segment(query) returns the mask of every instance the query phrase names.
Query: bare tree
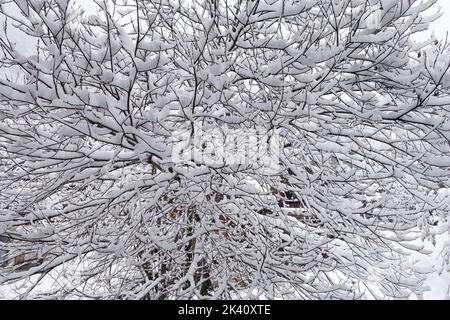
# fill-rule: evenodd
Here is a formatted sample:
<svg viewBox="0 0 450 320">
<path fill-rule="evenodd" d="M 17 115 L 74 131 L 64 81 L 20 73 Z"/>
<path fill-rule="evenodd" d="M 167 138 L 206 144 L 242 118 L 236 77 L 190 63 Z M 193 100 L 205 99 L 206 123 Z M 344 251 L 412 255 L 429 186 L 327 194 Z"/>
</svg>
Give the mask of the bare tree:
<svg viewBox="0 0 450 320">
<path fill-rule="evenodd" d="M 432 38 L 424 42 L 414 41 L 414 35 L 426 29 L 437 16 L 424 14 L 437 0 L 348 0 L 338 1 L 270 0 L 216 1 L 128 0 L 89 1 L 91 16 L 69 0 L 2 0 L 0 12 L 4 22 L 1 38 L 0 105 L 0 229 L 4 262 L 29 255 L 0 272 L 0 285 L 30 278 L 31 284 L 21 297 L 74 297 L 130 299 L 218 299 L 254 297 L 308 299 L 382 297 L 406 298 L 412 293 L 421 294 L 423 277 L 404 262 L 401 256 L 409 250 L 421 250 L 409 244 L 426 232 L 430 215 L 446 215 L 447 199 L 436 200 L 434 190 L 449 185 L 449 44 Z M 174 164 L 170 140 L 180 132 L 194 133 L 196 122 L 204 128 L 228 128 L 244 131 L 264 128 L 270 136 L 279 131 L 279 169 L 265 173 L 260 162 L 235 165 L 214 165 L 195 160 Z M 54 271 L 59 275 L 57 290 L 37 291 L 33 288 Z M 23 41 L 33 47 L 33 55 L 22 53 L 16 43 Z"/>
</svg>

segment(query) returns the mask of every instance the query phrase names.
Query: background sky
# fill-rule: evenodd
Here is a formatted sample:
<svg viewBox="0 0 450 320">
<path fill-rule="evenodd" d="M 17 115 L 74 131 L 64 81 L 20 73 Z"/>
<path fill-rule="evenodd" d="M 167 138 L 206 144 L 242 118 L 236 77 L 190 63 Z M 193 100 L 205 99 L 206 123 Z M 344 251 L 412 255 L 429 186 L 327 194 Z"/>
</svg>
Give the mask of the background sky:
<svg viewBox="0 0 450 320">
<path fill-rule="evenodd" d="M 433 23 L 431 28 L 435 31 L 436 36 L 443 38 L 445 37 L 447 31 L 450 31 L 450 0 L 438 0 L 436 5 L 442 7 L 443 16 L 438 20 L 434 23 Z"/>
</svg>

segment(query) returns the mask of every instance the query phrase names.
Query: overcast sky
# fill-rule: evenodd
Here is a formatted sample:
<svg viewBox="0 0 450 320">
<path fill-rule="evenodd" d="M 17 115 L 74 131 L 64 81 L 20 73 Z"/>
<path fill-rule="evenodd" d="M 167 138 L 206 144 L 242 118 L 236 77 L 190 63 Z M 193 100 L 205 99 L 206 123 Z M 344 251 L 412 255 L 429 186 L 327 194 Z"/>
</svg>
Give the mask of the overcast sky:
<svg viewBox="0 0 450 320">
<path fill-rule="evenodd" d="M 445 37 L 445 33 L 450 30 L 450 0 L 438 0 L 438 6 L 441 6 L 444 14 L 441 18 L 432 25 L 432 28 L 435 32 L 437 36 L 441 37 Z"/>
</svg>

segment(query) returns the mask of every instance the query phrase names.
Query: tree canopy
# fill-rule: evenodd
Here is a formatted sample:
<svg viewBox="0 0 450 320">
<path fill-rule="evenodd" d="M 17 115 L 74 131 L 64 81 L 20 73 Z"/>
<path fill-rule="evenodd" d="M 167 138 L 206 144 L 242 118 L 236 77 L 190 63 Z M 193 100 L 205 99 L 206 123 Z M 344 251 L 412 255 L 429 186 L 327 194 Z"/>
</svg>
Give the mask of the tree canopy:
<svg viewBox="0 0 450 320">
<path fill-rule="evenodd" d="M 122 299 L 228 299 L 232 298 L 339 299 L 381 297 L 405 298 L 422 293 L 423 276 L 402 258 L 408 251 L 422 249 L 412 241 L 429 236 L 435 220 L 440 221 L 439 232 L 447 232 L 448 198 L 437 196 L 437 190 L 449 187 L 450 146 L 449 43 L 431 37 L 423 42 L 414 38 L 439 16 L 432 9 L 437 0 L 317 0 L 273 0 L 211 1 L 135 0 L 83 1 L 83 5 L 70 0 L 1 0 L 0 15 L 4 21 L 0 42 L 0 232 L 8 240 L 0 243 L 5 261 L 26 255 L 34 256 L 0 272 L 0 285 L 30 278 L 30 285 L 22 297 L 72 297 Z M 222 128 L 242 133 L 263 129 L 268 139 L 278 134 L 277 170 L 265 171 L 262 160 L 235 164 L 210 164 L 195 158 L 181 163 L 173 162 L 173 138 L 182 131 L 192 136 L 197 125 L 204 130 Z M 57 289 L 34 291 L 34 287 L 54 271 L 59 275 Z M 32 49 L 30 55 L 19 48 L 25 41 Z"/>
</svg>

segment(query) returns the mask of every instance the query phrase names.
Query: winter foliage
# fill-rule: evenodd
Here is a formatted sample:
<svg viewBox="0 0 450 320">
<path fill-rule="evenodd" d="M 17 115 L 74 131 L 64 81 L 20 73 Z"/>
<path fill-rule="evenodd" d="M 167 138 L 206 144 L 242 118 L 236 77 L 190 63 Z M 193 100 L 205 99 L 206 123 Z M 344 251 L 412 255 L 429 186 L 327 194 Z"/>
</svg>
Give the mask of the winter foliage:
<svg viewBox="0 0 450 320">
<path fill-rule="evenodd" d="M 422 295 L 425 270 L 416 269 L 403 258 L 413 251 L 423 251 L 421 241 L 449 231 L 448 200 L 450 153 L 450 60 L 449 43 L 431 38 L 419 43 L 414 38 L 439 16 L 432 11 L 436 0 L 241 0 L 188 0 L 92 0 L 79 3 L 68 0 L 0 0 L 0 222 L 0 265 L 0 286 L 20 281 L 28 283 L 20 298 L 185 299 L 277 298 L 308 299 L 405 298 Z M 270 134 L 280 133 L 278 170 L 265 172 L 261 161 L 232 165 L 213 165 L 197 159 L 183 163 L 172 162 L 173 138 L 179 132 L 192 132 L 199 122 L 203 128 L 227 128 L 244 132 L 262 128 Z M 55 272 L 58 278 L 50 290 L 35 290 L 39 283 Z M 449 269 L 450 243 L 443 252 L 441 270 Z M 21 41 L 32 47 L 31 54 L 20 49 Z"/>
</svg>

